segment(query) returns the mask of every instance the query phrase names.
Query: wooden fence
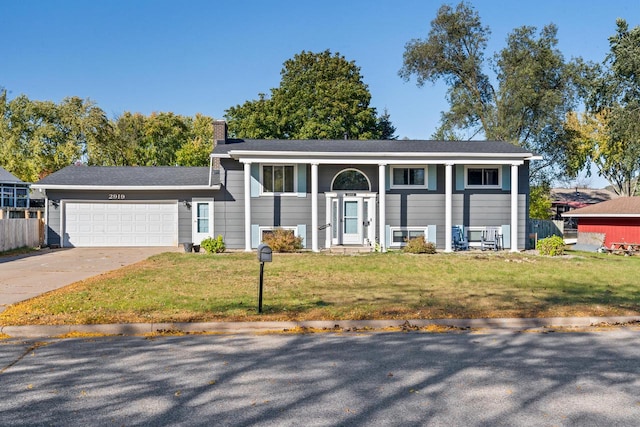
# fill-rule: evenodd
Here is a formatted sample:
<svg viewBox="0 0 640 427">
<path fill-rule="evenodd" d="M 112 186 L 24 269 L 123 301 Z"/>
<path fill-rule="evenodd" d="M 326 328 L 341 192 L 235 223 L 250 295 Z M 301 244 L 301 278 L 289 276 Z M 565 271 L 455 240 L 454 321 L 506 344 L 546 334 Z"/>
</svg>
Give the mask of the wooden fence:
<svg viewBox="0 0 640 427">
<path fill-rule="evenodd" d="M 6 251 L 22 247 L 37 247 L 43 245 L 44 229 L 44 224 L 41 219 L 31 218 L 26 219 L 23 218 L 19 219 L 0 219 L 0 252 Z"/>
</svg>

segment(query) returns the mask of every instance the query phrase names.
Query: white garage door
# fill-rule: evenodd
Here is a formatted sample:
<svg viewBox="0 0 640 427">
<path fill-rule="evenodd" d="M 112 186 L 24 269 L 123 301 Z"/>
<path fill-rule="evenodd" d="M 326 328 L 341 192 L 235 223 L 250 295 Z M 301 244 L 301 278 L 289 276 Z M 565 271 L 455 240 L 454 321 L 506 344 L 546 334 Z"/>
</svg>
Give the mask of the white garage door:
<svg viewBox="0 0 640 427">
<path fill-rule="evenodd" d="M 87 247 L 96 246 L 177 246 L 178 222 L 178 208 L 176 203 L 65 203 L 65 232 L 64 246 Z"/>
</svg>

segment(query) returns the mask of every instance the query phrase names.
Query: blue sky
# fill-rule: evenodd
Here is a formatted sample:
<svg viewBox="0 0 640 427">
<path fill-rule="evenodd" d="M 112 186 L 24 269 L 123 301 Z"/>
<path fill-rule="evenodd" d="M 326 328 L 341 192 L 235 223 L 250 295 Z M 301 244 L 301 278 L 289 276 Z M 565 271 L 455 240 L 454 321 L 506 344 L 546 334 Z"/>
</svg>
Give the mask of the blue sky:
<svg viewBox="0 0 640 427">
<path fill-rule="evenodd" d="M 317 52 L 328 49 L 356 62 L 372 95 L 372 105 L 380 112 L 387 107 L 400 138 L 428 139 L 437 127 L 441 111 L 447 108 L 444 86 L 428 84 L 419 89 L 413 81 L 405 82 L 398 76 L 405 44 L 413 38 L 426 38 L 432 20 L 441 4 L 450 2 L 426 0 L 332 0 L 314 1 L 292 0 L 174 1 L 158 0 L 20 0 L 0 0 L 0 85 L 8 89 L 10 98 L 24 93 L 31 99 L 59 101 L 68 95 L 90 98 L 111 117 L 130 111 L 148 114 L 154 111 L 171 111 L 178 114 L 193 115 L 198 112 L 222 119 L 225 109 L 252 99 L 278 85 L 283 62 L 303 50 Z M 608 51 L 608 37 L 615 33 L 615 19 L 622 16 L 632 27 L 640 24 L 640 2 L 632 0 L 540 0 L 534 1 L 476 0 L 470 2 L 492 32 L 487 54 L 491 55 L 504 47 L 507 33 L 522 25 L 541 27 L 551 22 L 558 26 L 559 47 L 567 59 L 577 56 L 600 63 Z"/>
</svg>

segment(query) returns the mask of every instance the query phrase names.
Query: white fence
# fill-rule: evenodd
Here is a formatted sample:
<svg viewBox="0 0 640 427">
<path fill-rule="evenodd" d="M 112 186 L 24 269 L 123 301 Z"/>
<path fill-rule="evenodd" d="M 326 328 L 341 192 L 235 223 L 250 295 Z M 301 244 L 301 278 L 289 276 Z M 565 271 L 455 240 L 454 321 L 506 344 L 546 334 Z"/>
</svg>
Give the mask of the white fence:
<svg viewBox="0 0 640 427">
<path fill-rule="evenodd" d="M 43 228 L 42 220 L 35 218 L 31 219 L 0 219 L 0 252 L 6 251 L 22 247 L 37 247 L 41 245 Z"/>
</svg>

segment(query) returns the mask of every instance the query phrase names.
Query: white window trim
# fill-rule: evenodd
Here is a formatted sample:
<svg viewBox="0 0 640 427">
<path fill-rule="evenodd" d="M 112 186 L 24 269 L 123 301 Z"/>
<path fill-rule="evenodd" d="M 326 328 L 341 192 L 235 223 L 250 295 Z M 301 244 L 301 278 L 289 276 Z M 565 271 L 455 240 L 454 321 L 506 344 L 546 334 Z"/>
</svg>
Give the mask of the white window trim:
<svg viewBox="0 0 640 427">
<path fill-rule="evenodd" d="M 411 231 L 418 231 L 423 232 L 426 240 L 428 237 L 428 226 L 410 226 L 408 227 L 390 227 L 389 239 L 388 246 L 391 247 L 404 247 L 406 244 L 406 242 L 393 242 L 393 235 L 394 231 L 407 231 L 407 233 Z"/>
<path fill-rule="evenodd" d="M 332 179 L 330 189 L 331 187 L 331 191 L 338 192 L 354 192 L 359 193 L 366 192 L 370 192 L 372 187 L 371 182 L 368 176 L 362 170 L 355 168 L 345 168 L 336 173 Z M 364 176 L 367 181 L 368 189 L 366 190 L 333 190 L 335 181 L 338 176 L 344 172 L 348 171 L 354 171 L 358 172 Z"/>
<path fill-rule="evenodd" d="M 464 170 L 464 177 L 465 189 L 502 189 L 502 169 L 501 165 L 465 165 Z M 468 184 L 468 169 L 497 169 L 498 173 L 498 185 L 472 185 Z"/>
<path fill-rule="evenodd" d="M 280 163 L 260 163 L 259 166 L 260 191 L 260 195 L 268 196 L 279 195 L 288 197 L 291 196 L 298 196 L 297 189 L 298 191 L 298 164 Z M 293 166 L 293 192 L 269 192 L 265 191 L 263 171 L 263 166 Z"/>
<path fill-rule="evenodd" d="M 294 231 L 293 232 L 296 237 L 299 235 L 297 226 L 260 226 L 259 229 L 259 238 L 261 243 L 263 242 L 262 238 L 264 230 L 265 231 L 272 231 L 279 228 L 281 229 Z"/>
<path fill-rule="evenodd" d="M 427 165 L 391 165 L 390 168 L 390 189 L 428 189 L 428 169 Z M 394 180 L 394 169 L 424 169 L 424 185 L 413 185 L 395 184 L 393 178 Z"/>
</svg>

